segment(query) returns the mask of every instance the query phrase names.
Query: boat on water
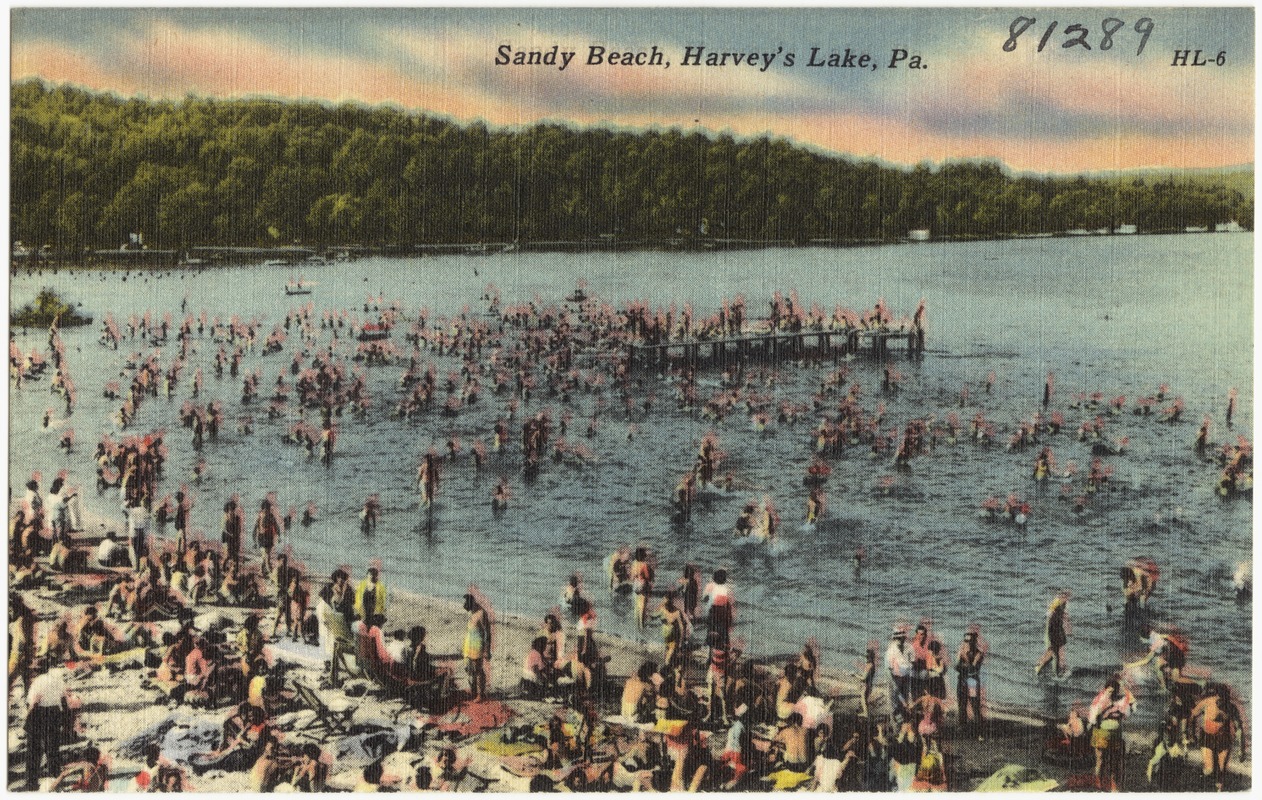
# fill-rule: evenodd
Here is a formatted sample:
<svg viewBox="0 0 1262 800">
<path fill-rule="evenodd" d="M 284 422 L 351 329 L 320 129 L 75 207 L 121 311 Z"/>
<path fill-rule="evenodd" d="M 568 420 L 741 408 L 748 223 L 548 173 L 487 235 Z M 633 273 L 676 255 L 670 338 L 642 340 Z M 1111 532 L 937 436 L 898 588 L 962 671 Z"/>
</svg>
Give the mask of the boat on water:
<svg viewBox="0 0 1262 800">
<path fill-rule="evenodd" d="M 579 303 L 585 302 L 588 298 L 588 297 L 585 291 L 586 284 L 585 280 L 580 279 L 575 289 L 570 295 L 565 298 L 568 302 Z"/>
<path fill-rule="evenodd" d="M 312 294 L 313 288 L 315 284 L 311 282 L 304 282 L 301 278 L 296 281 L 292 280 L 286 284 L 285 289 L 286 295 L 307 295 Z"/>
<path fill-rule="evenodd" d="M 377 341 L 389 338 L 390 334 L 390 326 L 385 324 L 369 323 L 363 326 L 358 335 L 358 341 Z"/>
</svg>

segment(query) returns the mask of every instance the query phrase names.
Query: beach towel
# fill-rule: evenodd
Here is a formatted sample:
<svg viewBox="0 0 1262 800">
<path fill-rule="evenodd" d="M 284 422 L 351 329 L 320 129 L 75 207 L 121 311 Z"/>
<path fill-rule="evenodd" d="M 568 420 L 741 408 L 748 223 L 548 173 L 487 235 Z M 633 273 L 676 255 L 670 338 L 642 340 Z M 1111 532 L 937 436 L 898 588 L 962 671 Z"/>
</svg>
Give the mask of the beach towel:
<svg viewBox="0 0 1262 800">
<path fill-rule="evenodd" d="M 668 736 L 677 737 L 681 734 L 688 723 L 686 720 L 662 719 L 657 722 L 653 729 L 656 733 L 662 733 Z"/>
<path fill-rule="evenodd" d="M 1039 792 L 1048 791 L 1058 785 L 1058 781 L 1047 777 L 1037 770 L 1014 764 L 1010 764 L 1003 767 L 981 782 L 975 789 L 979 792 Z"/>
<path fill-rule="evenodd" d="M 786 791 L 795 789 L 811 779 L 810 774 L 805 772 L 797 772 L 785 769 L 782 769 L 768 774 L 765 780 L 773 782 L 774 791 Z"/>
<path fill-rule="evenodd" d="M 503 733 L 498 733 L 480 740 L 476 745 L 478 749 L 496 756 L 522 756 L 527 754 L 544 752 L 547 748 L 536 742 L 524 741 L 505 742 Z"/>
<path fill-rule="evenodd" d="M 146 647 L 136 647 L 106 655 L 92 654 L 77 660 L 66 662 L 67 669 L 75 670 L 79 664 L 108 665 L 118 667 L 133 666 L 143 666 L 145 662 Z"/>
<path fill-rule="evenodd" d="M 503 726 L 513 717 L 515 712 L 501 701 L 489 699 L 477 703 L 467 702 L 444 714 L 428 716 L 427 721 L 435 726 L 441 732 L 469 736 Z"/>
<path fill-rule="evenodd" d="M 546 760 L 536 755 L 504 755 L 499 758 L 500 768 L 511 775 L 521 778 L 529 778 L 541 773 L 543 764 Z M 550 778 L 552 773 L 556 771 L 549 771 Z"/>
</svg>

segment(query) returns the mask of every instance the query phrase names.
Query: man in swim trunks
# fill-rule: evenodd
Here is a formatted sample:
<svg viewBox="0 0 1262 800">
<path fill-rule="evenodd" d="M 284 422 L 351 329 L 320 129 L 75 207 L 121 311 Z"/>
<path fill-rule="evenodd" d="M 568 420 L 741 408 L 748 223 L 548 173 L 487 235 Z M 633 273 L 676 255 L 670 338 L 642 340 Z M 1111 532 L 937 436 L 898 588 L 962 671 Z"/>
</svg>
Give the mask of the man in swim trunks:
<svg viewBox="0 0 1262 800">
<path fill-rule="evenodd" d="M 1246 759 L 1244 732 L 1238 709 L 1232 701 L 1230 690 L 1226 685 L 1218 684 L 1212 693 L 1198 703 L 1191 712 L 1193 722 L 1201 717 L 1200 725 L 1203 762 L 1203 773 L 1206 778 L 1212 777 L 1217 791 L 1223 791 L 1234 731 L 1239 736 L 1241 745 L 1240 760 L 1243 764 Z"/>
<path fill-rule="evenodd" d="M 280 533 L 280 527 L 275 514 L 268 500 L 264 499 L 261 503 L 253 531 L 256 545 L 261 549 L 263 573 L 265 577 L 270 576 L 272 569 L 272 553 Z"/>
<path fill-rule="evenodd" d="M 965 635 L 957 656 L 956 670 L 957 674 L 957 693 L 958 722 L 963 729 L 969 726 L 969 708 L 973 713 L 973 726 L 977 728 L 980 741 L 982 723 L 980 674 L 985 655 L 978 642 L 978 631 L 970 630 Z"/>
<path fill-rule="evenodd" d="M 807 772 L 813 757 L 809 752 L 811 742 L 800 713 L 792 712 L 787 718 L 785 726 L 776 735 L 771 746 L 778 751 L 779 759 L 778 768 L 796 772 Z"/>
</svg>

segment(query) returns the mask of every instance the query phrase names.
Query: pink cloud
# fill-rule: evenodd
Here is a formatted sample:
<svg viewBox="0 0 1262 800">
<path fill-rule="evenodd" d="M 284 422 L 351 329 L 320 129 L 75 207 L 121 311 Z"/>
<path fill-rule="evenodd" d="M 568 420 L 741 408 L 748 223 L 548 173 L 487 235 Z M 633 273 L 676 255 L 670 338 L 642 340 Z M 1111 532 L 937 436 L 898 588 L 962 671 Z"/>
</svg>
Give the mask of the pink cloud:
<svg viewBox="0 0 1262 800">
<path fill-rule="evenodd" d="M 936 73 L 926 80 L 924 75 L 907 87 L 909 101 L 919 104 L 951 103 L 962 116 L 980 113 L 1017 115 L 1024 108 L 1037 107 L 1075 117 L 1095 116 L 1100 119 L 1116 119 L 1123 135 L 1135 128 L 1158 126 L 1167 130 L 1178 129 L 1190 121 L 1210 119 L 1227 128 L 1252 131 L 1254 115 L 1252 70 L 1229 67 L 1210 72 L 1154 67 L 1151 55 L 1142 60 L 1120 53 L 1102 55 L 1096 60 L 1073 59 L 1051 51 L 1038 54 L 1032 47 L 997 59 L 992 54 L 1001 51 L 1002 35 L 984 39 L 963 58 L 955 60 L 949 71 Z M 1039 120 L 1035 119 L 1033 132 L 1037 137 Z"/>
<path fill-rule="evenodd" d="M 41 77 L 60 82 L 65 82 L 96 89 L 106 89 L 129 95 L 140 90 L 135 82 L 79 53 L 53 43 L 37 40 L 29 42 L 14 43 L 11 54 L 11 74 L 14 81 L 32 77 Z"/>
<path fill-rule="evenodd" d="M 674 65 L 669 69 L 580 67 L 587 49 L 545 31 L 517 28 L 480 35 L 454 29 L 431 35 L 379 30 L 387 60 L 354 53 L 293 50 L 231 29 L 199 30 L 195 34 L 165 21 L 110 44 L 108 57 L 93 57 L 45 41 L 14 43 L 12 77 L 36 75 L 92 88 L 154 97 L 267 95 L 287 98 L 384 103 L 493 124 L 526 125 L 545 119 L 564 119 L 582 125 L 701 127 L 740 135 L 774 134 L 863 157 L 877 157 L 899 164 L 950 158 L 995 157 L 1017 169 L 1063 171 L 1160 165 L 1211 166 L 1252 161 L 1252 74 L 1225 69 L 1192 85 L 1184 72 L 1168 69 L 1154 74 L 1133 62 L 1112 62 L 1108 69 L 1063 59 L 1055 63 L 1032 52 L 1013 54 L 1011 60 L 973 54 L 951 63 L 951 69 L 894 72 L 879 75 L 881 95 L 891 101 L 885 108 L 867 114 L 844 104 L 844 99 L 790 71 L 729 68 L 722 71 Z M 554 44 L 579 53 L 564 74 L 550 68 L 495 67 L 491 62 L 501 41 L 521 48 L 550 48 Z M 1031 115 L 1029 102 L 1062 114 L 1123 120 L 1095 134 L 1049 135 L 1043 121 Z M 1179 122 L 1197 115 L 1224 123 L 1219 135 L 1179 136 Z M 764 98 L 791 112 L 759 110 Z M 969 126 L 972 118 L 988 115 L 990 127 Z M 662 46 L 673 57 L 683 50 L 668 43 Z M 1147 120 L 1165 135 L 1143 130 Z M 948 53 L 930 58 L 945 67 Z"/>
</svg>

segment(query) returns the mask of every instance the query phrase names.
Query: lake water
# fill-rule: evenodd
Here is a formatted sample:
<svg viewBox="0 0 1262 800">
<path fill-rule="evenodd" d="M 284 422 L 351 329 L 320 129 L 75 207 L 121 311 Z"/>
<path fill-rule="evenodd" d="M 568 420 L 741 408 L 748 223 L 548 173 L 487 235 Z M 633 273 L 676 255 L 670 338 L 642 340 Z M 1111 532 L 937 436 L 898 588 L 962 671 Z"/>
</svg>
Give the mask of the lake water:
<svg viewBox="0 0 1262 800">
<path fill-rule="evenodd" d="M 498 285 L 505 301 L 561 302 L 583 275 L 590 293 L 616 304 L 640 297 L 655 305 L 691 303 L 700 317 L 740 293 L 759 317 L 774 291 L 796 290 L 803 302 L 865 310 L 882 297 L 899 316 L 927 301 L 929 352 L 919 361 L 893 355 L 904 384 L 896 395 L 881 392 L 882 366 L 863 356 L 847 364 L 867 414 L 884 403 L 886 432 L 929 414 L 958 413 L 965 424 L 980 409 L 998 428 L 995 445 L 943 444 L 905 471 L 857 446 L 831 461 L 827 516 L 814 530 L 805 527 L 805 470 L 812 460 L 814 417 L 759 433 L 742 412 L 717 425 L 675 408 L 671 386 L 646 372 L 635 399 L 656 396 L 652 412 L 637 411 L 631 440 L 621 398 L 608 392 L 576 395 L 570 407 L 541 391 L 518 409 L 507 448 L 479 474 L 466 453 L 476 438 L 490 444 L 492 424 L 505 413 L 506 396 L 490 395 L 453 418 L 434 411 L 406 422 L 390 418 L 404 364 L 367 368 L 374 405 L 365 419 L 340 418 L 337 454 L 330 469 L 280 438 L 296 416 L 269 422 L 255 405 L 256 432 L 240 436 L 232 422 L 242 414 L 239 379 L 213 377 L 214 343 L 201 338 L 174 399 L 146 400 L 129 434 L 165 427 L 170 454 L 161 496 L 190 481 L 195 455 L 176 415 L 198 364 L 206 375 L 201 403 L 220 398 L 228 411 L 225 430 L 201 451 L 209 470 L 195 492 L 194 526 L 216 539 L 223 500 L 238 492 L 252 508 L 271 490 L 286 508 L 316 503 L 319 520 L 308 529 L 295 525 L 287 541 L 315 573 L 348 563 L 359 578 L 369 558 L 382 558 L 390 586 L 457 598 L 472 581 L 502 610 L 540 617 L 554 605 L 569 573 L 582 572 L 606 631 L 635 637 L 629 602 L 605 593 L 601 562 L 616 545 L 645 543 L 658 553 L 660 583 L 675 580 L 685 562 L 730 569 L 739 606 L 738 631 L 754 657 L 791 653 L 809 636 L 819 640 L 825 670 L 849 672 L 870 640 L 886 641 L 892 620 L 930 618 L 952 655 L 967 624 L 978 623 L 991 647 L 986 680 L 992 699 L 1054 709 L 1097 690 L 1109 668 L 1141 645 L 1122 631 L 1117 568 L 1130 557 L 1149 556 L 1163 567 L 1152 615 L 1190 635 L 1191 660 L 1250 695 L 1251 615 L 1232 594 L 1232 565 L 1251 557 L 1251 503 L 1215 497 L 1218 466 L 1199 459 L 1192 448 L 1201 417 L 1213 416 L 1213 442 L 1252 436 L 1252 235 L 1207 234 L 1158 237 L 1128 236 L 725 253 L 532 254 L 363 261 L 301 269 L 318 286 L 310 297 L 286 297 L 282 287 L 298 270 L 265 267 L 147 275 L 87 272 L 14 276 L 10 302 L 18 307 L 49 285 L 96 317 L 175 312 L 187 296 L 189 312 L 262 319 L 264 335 L 301 302 L 359 313 L 369 294 L 401 300 L 406 314 L 482 314 L 486 284 Z M 10 392 L 10 485 L 16 496 L 30 471 L 69 469 L 79 483 L 91 488 L 90 453 L 100 435 L 120 436 L 111 418 L 120 403 L 101 398 L 104 381 L 119 378 L 128 354 L 151 349 L 126 340 L 117 352 L 99 345 L 98 326 L 63 332 L 80 398 L 69 424 L 76 430 L 78 451 L 66 457 L 39 423 L 46 407 L 56 406 L 46 379 Z M 1131 440 L 1105 491 L 1077 515 L 1061 492 L 1081 493 L 1091 448 L 1072 436 L 1081 421 L 1096 414 L 1068 408 L 1074 392 L 1127 396 L 1127 413 L 1105 417 L 1109 438 Z M 1052 409 L 1064 412 L 1067 430 L 1049 439 L 1059 466 L 1075 461 L 1081 472 L 1067 491 L 1057 478 L 1039 491 L 1029 479 L 1037 448 L 1009 453 L 1003 445 L 1017 423 L 1039 411 L 1046 372 L 1056 373 Z M 569 436 L 595 451 L 596 465 L 547 462 L 533 484 L 521 477 L 520 422 L 543 408 L 574 413 Z M 669 499 L 704 434 L 713 428 L 741 489 L 702 497 L 687 525 L 673 524 Z M 1042 652 L 1041 627 L 1047 603 L 1060 590 L 1071 591 L 1069 663 L 1081 669 L 1065 686 L 1035 681 L 1031 667 Z M 772 496 L 785 522 L 780 547 L 735 546 L 730 532 L 742 503 Z M 437 504 L 429 515 L 421 511 L 413 479 L 422 454 L 456 434 L 466 455 L 444 468 Z M 802 404 L 832 368 L 781 365 L 776 384 L 758 392 Z M 1031 500 L 1033 512 L 1026 528 L 981 519 L 980 502 L 1011 491 Z M 1181 424 L 1130 414 L 1135 402 L 1164 383 L 1187 404 Z M 261 367 L 263 397 L 291 361 L 294 336 L 280 355 L 247 355 L 242 373 Z M 372 535 L 359 532 L 358 509 L 371 492 L 382 495 L 383 521 Z M 490 512 L 489 493 L 501 475 L 509 477 L 514 501 L 502 516 Z M 88 488 L 89 507 L 121 520 L 114 493 L 96 498 Z M 1240 390 L 1234 429 L 1226 430 L 1224 414 L 1230 388 Z M 46 334 L 17 332 L 23 351 L 44 346 Z M 441 379 L 460 365 L 426 350 Z M 702 397 L 718 389 L 717 372 L 701 375 Z M 850 559 L 861 546 L 868 562 L 856 576 Z M 582 435 L 593 412 L 601 417 L 594 439 Z M 997 378 L 991 395 L 980 388 L 991 370 Z M 1151 715 L 1165 703 L 1155 698 L 1140 705 Z M 164 368 L 176 351 L 174 339 L 163 352 Z"/>
</svg>

